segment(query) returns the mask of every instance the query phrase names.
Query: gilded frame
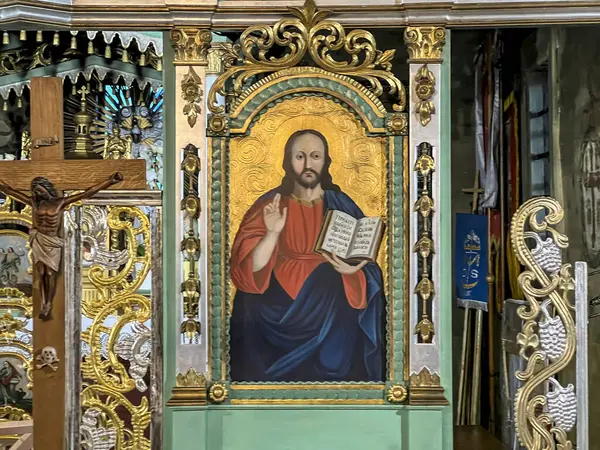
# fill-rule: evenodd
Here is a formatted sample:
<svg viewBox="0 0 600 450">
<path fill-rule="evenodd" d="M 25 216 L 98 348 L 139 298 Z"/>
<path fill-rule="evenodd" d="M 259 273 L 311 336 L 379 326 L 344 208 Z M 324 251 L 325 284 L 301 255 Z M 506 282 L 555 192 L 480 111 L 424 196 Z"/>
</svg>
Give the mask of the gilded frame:
<svg viewBox="0 0 600 450">
<path fill-rule="evenodd" d="M 209 177 L 210 189 L 208 201 L 210 232 L 208 258 L 209 275 L 208 286 L 208 328 L 210 332 L 208 343 L 208 379 L 219 383 L 232 393 L 228 401 L 232 404 L 357 404 L 369 405 L 384 404 L 387 397 L 390 402 L 398 403 L 398 398 L 391 395 L 391 387 L 407 382 L 408 356 L 408 289 L 408 235 L 406 231 L 409 211 L 408 200 L 408 140 L 404 129 L 393 126 L 400 114 L 387 112 L 379 99 L 370 91 L 349 77 L 313 67 L 295 67 L 276 72 L 245 89 L 231 107 L 229 115 L 225 117 L 226 126 L 219 133 L 209 129 Z M 358 119 L 369 136 L 384 136 L 387 141 L 387 163 L 388 275 L 386 289 L 386 374 L 384 382 L 336 383 L 267 383 L 231 382 L 228 375 L 229 363 L 229 299 L 228 196 L 229 175 L 228 166 L 228 144 L 231 137 L 247 135 L 262 113 L 285 99 L 309 95 L 324 96 L 342 105 Z"/>
</svg>

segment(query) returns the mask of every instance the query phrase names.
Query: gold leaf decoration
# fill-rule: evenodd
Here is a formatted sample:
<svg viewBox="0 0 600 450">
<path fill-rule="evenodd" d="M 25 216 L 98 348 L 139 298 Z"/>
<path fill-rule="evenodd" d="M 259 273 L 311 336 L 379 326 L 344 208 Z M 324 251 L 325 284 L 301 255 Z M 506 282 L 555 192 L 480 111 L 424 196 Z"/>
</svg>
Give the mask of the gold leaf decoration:
<svg viewBox="0 0 600 450">
<path fill-rule="evenodd" d="M 441 27 L 407 27 L 404 34 L 404 38 L 409 54 L 409 59 L 416 61 L 440 61 L 446 37 L 446 30 Z"/>
<path fill-rule="evenodd" d="M 414 77 L 415 87 L 415 93 L 418 100 L 416 103 L 415 111 L 419 118 L 419 122 L 424 126 L 428 125 L 431 120 L 431 116 L 435 113 L 435 105 L 431 99 L 435 93 L 435 84 L 436 82 L 434 74 L 428 69 L 427 65 L 423 65 L 417 72 Z"/>
<path fill-rule="evenodd" d="M 430 343 L 432 338 L 435 333 L 433 323 L 429 319 L 425 317 L 416 325 L 415 330 L 415 334 L 420 335 L 423 343 Z"/>
<path fill-rule="evenodd" d="M 431 156 L 427 154 L 421 154 L 418 158 L 415 164 L 414 170 L 419 172 L 420 176 L 424 177 L 428 177 L 431 172 L 435 171 L 435 162 Z"/>
<path fill-rule="evenodd" d="M 201 87 L 201 79 L 191 65 L 188 69 L 188 73 L 182 78 L 181 85 L 181 97 L 186 103 L 183 109 L 183 113 L 187 118 L 189 126 L 193 128 L 197 121 L 198 116 L 201 112 L 200 102 L 202 97 L 203 91 Z"/>
<path fill-rule="evenodd" d="M 544 197 L 537 197 L 527 201 L 518 209 L 513 218 L 510 233 L 512 246 L 519 261 L 526 269 L 519 276 L 518 281 L 527 301 L 527 306 L 518 307 L 517 313 L 524 323 L 517 339 L 520 349 L 520 355 L 526 362 L 525 370 L 516 372 L 516 377 L 524 382 L 517 392 L 515 404 L 515 420 L 519 442 L 529 450 L 555 449 L 569 449 L 573 447 L 567 433 L 575 426 L 576 410 L 576 399 L 573 385 L 561 386 L 562 377 L 556 376 L 571 363 L 576 349 L 576 330 L 569 295 L 574 287 L 574 281 L 569 272 L 570 264 L 562 264 L 562 250 L 568 247 L 568 238 L 556 229 L 563 217 L 563 209 L 555 199 Z M 545 390 L 548 383 L 552 385 L 551 391 Z"/>
<path fill-rule="evenodd" d="M 209 397 L 210 401 L 217 404 L 222 403 L 226 401 L 228 396 L 228 389 L 224 383 L 217 382 L 211 385 L 209 392 Z"/>
<path fill-rule="evenodd" d="M 83 382 L 81 400 L 82 410 L 99 412 L 102 419 L 102 427 L 114 430 L 117 440 L 123 448 L 150 450 L 150 441 L 146 435 L 151 419 L 148 397 L 144 396 L 139 400 L 133 400 L 130 393 L 147 389 L 142 375 L 123 364 L 122 351 L 124 343 L 133 352 L 134 345 L 150 338 L 150 330 L 143 324 L 152 319 L 151 299 L 137 292 L 148 275 L 153 247 L 150 240 L 150 223 L 147 215 L 136 207 L 115 206 L 109 207 L 106 222 L 110 234 L 122 233 L 128 259 L 119 270 L 108 270 L 99 264 L 92 265 L 88 272 L 88 283 L 92 284 L 91 295 L 85 296 L 82 302 L 82 312 L 92 323 L 80 334 L 90 353 L 82 358 L 81 367 Z M 122 337 L 131 326 L 131 339 L 141 339 L 125 341 Z M 109 328 L 106 324 L 110 318 L 116 318 Z"/>
<path fill-rule="evenodd" d="M 258 25 L 247 28 L 242 34 L 239 43 L 232 50 L 237 54 L 235 60 L 212 86 L 208 96 L 208 107 L 211 112 L 217 114 L 225 112 L 225 107 L 217 103 L 217 94 L 232 95 L 241 93 L 246 82 L 256 75 L 287 69 L 298 65 L 308 53 L 316 66 L 331 72 L 361 79 L 367 82 L 374 95 L 379 96 L 383 93 L 382 79 L 389 87 L 389 93 L 397 97 L 397 101 L 393 106 L 394 111 L 404 111 L 406 104 L 406 92 L 401 82 L 391 71 L 391 61 L 395 54 L 394 50 L 381 51 L 377 49 L 374 36 L 368 31 L 359 29 L 348 32 L 337 22 L 327 19 L 332 12 L 328 10 L 318 10 L 314 0 L 307 0 L 302 8 L 290 7 L 289 11 L 296 18 L 284 18 L 272 26 Z M 341 50 L 347 54 L 347 59 L 342 56 L 339 60 L 331 56 Z M 228 91 L 225 84 L 229 80 L 233 80 L 233 88 Z M 283 50 L 283 56 L 275 56 L 276 50 Z"/>
<path fill-rule="evenodd" d="M 389 387 L 387 394 L 387 400 L 391 403 L 398 404 L 403 403 L 406 399 L 408 394 L 406 389 L 403 385 L 399 384 L 394 384 Z"/>
<path fill-rule="evenodd" d="M 207 29 L 187 28 L 175 28 L 170 33 L 171 42 L 174 50 L 174 62 L 176 65 L 180 64 L 193 65 L 208 65 L 207 56 L 212 39 L 212 35 L 211 31 Z"/>
<path fill-rule="evenodd" d="M 200 374 L 193 368 L 189 368 L 185 374 L 178 374 L 176 378 L 176 387 L 189 387 L 206 388 L 206 378 L 204 374 L 200 373 Z"/>
</svg>

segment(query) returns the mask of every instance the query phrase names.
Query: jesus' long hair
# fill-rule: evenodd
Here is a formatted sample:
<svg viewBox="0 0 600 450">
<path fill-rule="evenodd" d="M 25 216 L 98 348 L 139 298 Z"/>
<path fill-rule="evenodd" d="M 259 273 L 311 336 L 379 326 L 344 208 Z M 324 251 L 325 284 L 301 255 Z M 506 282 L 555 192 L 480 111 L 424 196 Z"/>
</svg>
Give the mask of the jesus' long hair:
<svg viewBox="0 0 600 450">
<path fill-rule="evenodd" d="M 58 197 L 58 194 L 53 184 L 47 178 L 43 177 L 37 177 L 32 180 L 31 185 L 31 190 L 34 191 L 37 186 L 40 186 L 46 190 L 50 196 L 54 197 Z"/>
<path fill-rule="evenodd" d="M 324 148 L 325 163 L 320 175 L 320 183 L 323 190 L 330 190 L 338 192 L 341 190 L 339 186 L 333 183 L 331 174 L 328 172 L 332 161 L 329 152 L 328 144 L 326 138 L 318 131 L 311 129 L 295 131 L 286 142 L 282 168 L 283 167 L 285 174 L 280 185 L 275 191 L 284 196 L 288 196 L 292 194 L 298 176 L 294 171 L 292 163 L 292 147 L 296 139 L 303 134 L 311 134 L 317 137 L 322 141 Z"/>
</svg>

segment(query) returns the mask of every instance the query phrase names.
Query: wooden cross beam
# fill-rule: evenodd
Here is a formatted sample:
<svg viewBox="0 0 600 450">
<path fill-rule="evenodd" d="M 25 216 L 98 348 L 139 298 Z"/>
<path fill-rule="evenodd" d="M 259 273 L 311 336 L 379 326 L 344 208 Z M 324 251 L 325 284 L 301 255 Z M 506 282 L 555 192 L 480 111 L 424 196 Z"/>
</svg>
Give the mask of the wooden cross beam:
<svg viewBox="0 0 600 450">
<path fill-rule="evenodd" d="M 145 160 L 86 160 L 82 161 L 64 160 L 63 91 L 61 78 L 31 78 L 30 116 L 32 148 L 30 161 L 14 161 L 0 162 L 0 180 L 17 191 L 30 191 L 32 178 L 42 176 L 48 178 L 59 192 L 66 190 L 83 190 L 107 180 L 113 172 L 122 172 L 124 180 L 112 187 L 120 189 L 146 189 Z M 48 450 L 64 450 L 64 430 L 68 413 L 65 409 L 65 356 L 65 301 L 63 271 L 59 268 L 50 321 L 37 318 L 40 311 L 40 277 L 34 269 L 33 282 L 33 308 L 34 316 L 33 343 L 34 359 L 40 354 L 42 348 L 48 346 L 56 348 L 58 360 L 55 371 L 52 367 L 38 368 L 34 360 L 33 368 L 33 396 L 34 448 Z M 26 199 L 24 193 L 17 195 Z M 68 349 L 78 353 L 78 349 Z"/>
</svg>

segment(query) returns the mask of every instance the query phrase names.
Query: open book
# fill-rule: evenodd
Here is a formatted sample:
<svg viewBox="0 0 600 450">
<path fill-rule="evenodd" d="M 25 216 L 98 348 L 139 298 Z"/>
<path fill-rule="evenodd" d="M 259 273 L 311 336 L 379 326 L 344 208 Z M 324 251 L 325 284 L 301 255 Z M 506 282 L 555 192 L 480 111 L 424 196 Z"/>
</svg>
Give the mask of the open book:
<svg viewBox="0 0 600 450">
<path fill-rule="evenodd" d="M 328 210 L 315 247 L 317 253 L 333 254 L 348 262 L 359 262 L 366 259 L 372 262 L 377 258 L 385 227 L 382 218 L 376 217 L 365 217 L 361 219 L 357 219 L 339 210 Z"/>
</svg>

